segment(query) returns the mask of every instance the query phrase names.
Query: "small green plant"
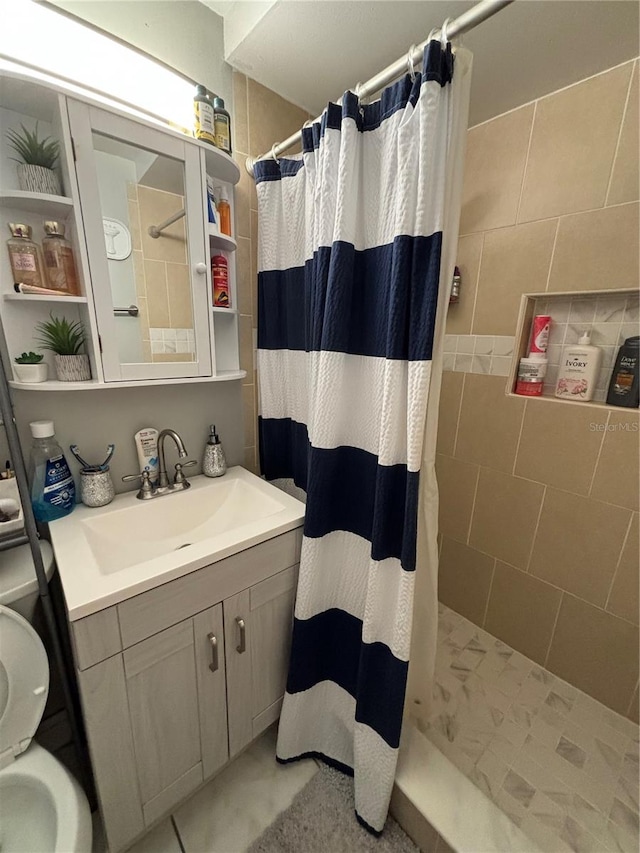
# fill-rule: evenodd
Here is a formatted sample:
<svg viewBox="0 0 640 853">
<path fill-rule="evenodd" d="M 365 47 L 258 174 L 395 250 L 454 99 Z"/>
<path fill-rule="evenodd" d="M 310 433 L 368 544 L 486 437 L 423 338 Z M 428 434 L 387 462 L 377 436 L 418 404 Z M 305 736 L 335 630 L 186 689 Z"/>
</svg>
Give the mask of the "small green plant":
<svg viewBox="0 0 640 853">
<path fill-rule="evenodd" d="M 59 143 L 49 136 L 43 139 L 38 139 L 38 125 L 37 121 L 34 131 L 29 131 L 21 124 L 21 133 L 10 128 L 6 132 L 9 144 L 16 152 L 20 159 L 12 158 L 14 161 L 46 168 L 53 169 L 59 155 Z"/>
<path fill-rule="evenodd" d="M 58 355 L 77 355 L 84 344 L 86 337 L 84 329 L 80 321 L 69 322 L 65 317 L 59 318 L 50 313 L 50 320 L 39 323 L 35 328 L 39 335 L 38 341 L 44 349 L 52 351 Z"/>
<path fill-rule="evenodd" d="M 37 364 L 41 363 L 44 357 L 43 355 L 31 351 L 29 352 L 24 352 L 19 356 L 14 359 L 17 364 Z"/>
</svg>

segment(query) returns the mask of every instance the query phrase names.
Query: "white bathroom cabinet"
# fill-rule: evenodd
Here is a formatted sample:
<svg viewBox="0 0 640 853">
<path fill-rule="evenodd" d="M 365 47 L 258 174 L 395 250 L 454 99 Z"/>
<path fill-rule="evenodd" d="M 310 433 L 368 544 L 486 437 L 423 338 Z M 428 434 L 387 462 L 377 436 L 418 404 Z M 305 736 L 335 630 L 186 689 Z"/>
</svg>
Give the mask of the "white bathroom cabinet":
<svg viewBox="0 0 640 853">
<path fill-rule="evenodd" d="M 70 624 L 84 718 L 95 780 L 109 848 L 112 853 L 125 848 L 217 772 L 278 718 L 285 689 L 302 530 L 294 530 Z"/>
<path fill-rule="evenodd" d="M 6 250 L 0 251 L 0 310 L 9 364 L 23 351 L 39 351 L 35 325 L 53 315 L 84 323 L 92 378 L 85 382 L 57 382 L 52 354 L 46 354 L 50 377 L 46 383 L 12 382 L 13 387 L 35 391 L 102 389 L 148 384 L 216 381 L 242 378 L 239 361 L 235 239 L 219 234 L 207 221 L 206 176 L 227 190 L 233 218 L 234 186 L 240 177 L 237 164 L 223 152 L 143 116 L 92 99 L 49 82 L 2 69 L 0 75 L 0 210 L 4 222 L 18 222 L 31 226 L 35 242 L 42 243 L 44 219 L 62 221 L 73 249 L 81 290 L 77 296 L 16 293 Z M 39 135 L 53 137 L 61 146 L 57 170 L 63 191 L 60 197 L 19 190 L 16 168 L 5 134 L 7 129 L 34 128 L 37 124 Z M 211 256 L 220 251 L 228 262 L 231 308 L 213 307 Z M 148 230 L 183 210 L 186 214 L 152 239 Z"/>
</svg>

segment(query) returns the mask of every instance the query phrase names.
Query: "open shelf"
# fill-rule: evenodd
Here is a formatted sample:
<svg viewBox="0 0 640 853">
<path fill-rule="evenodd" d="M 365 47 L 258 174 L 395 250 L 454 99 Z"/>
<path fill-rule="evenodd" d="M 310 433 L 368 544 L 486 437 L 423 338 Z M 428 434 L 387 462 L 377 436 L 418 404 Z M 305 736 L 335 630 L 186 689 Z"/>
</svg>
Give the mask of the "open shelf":
<svg viewBox="0 0 640 853">
<path fill-rule="evenodd" d="M 212 306 L 212 312 L 217 313 L 231 315 L 235 315 L 239 314 L 238 309 L 219 306 Z"/>
<path fill-rule="evenodd" d="M 208 232 L 211 246 L 224 251 L 233 252 L 237 250 L 237 243 L 235 239 L 227 235 L 223 234 L 214 225 L 208 224 Z"/>
<path fill-rule="evenodd" d="M 8 207 L 38 214 L 49 217 L 66 218 L 71 212 L 73 208 L 73 203 L 72 199 L 62 196 L 16 190 L 0 190 L 0 204 L 4 207 Z"/>
<path fill-rule="evenodd" d="M 124 388 L 139 388 L 143 386 L 178 385 L 238 380 L 242 379 L 247 375 L 245 370 L 221 370 L 214 376 L 183 377 L 170 379 L 135 380 L 111 382 L 102 382 L 94 379 L 81 382 L 62 382 L 55 380 L 50 380 L 40 383 L 27 383 L 15 381 L 9 381 L 10 387 L 18 390 L 48 392 L 46 391 L 54 391 L 104 390 L 111 389 L 116 390 Z"/>
<path fill-rule="evenodd" d="M 619 410 L 627 408 L 605 403 L 606 395 L 618 350 L 625 338 L 639 333 L 638 318 L 639 291 L 634 288 L 617 288 L 589 291 L 523 293 L 515 340 L 514 354 L 506 389 L 506 393 L 519 399 L 538 400 L 548 400 L 565 405 L 587 406 L 603 410 Z M 564 347 L 576 344 L 580 335 L 585 331 L 590 333 L 592 345 L 597 346 L 602 351 L 602 362 L 593 398 L 589 401 L 555 396 L 555 388 Z M 514 392 L 519 362 L 528 352 L 532 321 L 535 314 L 550 315 L 551 324 L 547 354 L 548 364 L 542 396 L 519 395 Z"/>
<path fill-rule="evenodd" d="M 7 301 L 27 303 L 33 303 L 37 302 L 78 303 L 83 304 L 87 303 L 87 298 L 80 296 L 66 296 L 61 294 L 60 296 L 47 294 L 33 294 L 12 293 L 3 295 L 3 299 Z"/>
</svg>

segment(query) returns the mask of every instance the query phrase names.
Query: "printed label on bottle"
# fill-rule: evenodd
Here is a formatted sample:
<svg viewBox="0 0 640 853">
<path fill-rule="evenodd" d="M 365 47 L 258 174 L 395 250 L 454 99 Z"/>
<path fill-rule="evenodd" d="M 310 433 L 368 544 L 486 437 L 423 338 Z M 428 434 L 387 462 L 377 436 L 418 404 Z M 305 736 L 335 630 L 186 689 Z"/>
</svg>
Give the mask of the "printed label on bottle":
<svg viewBox="0 0 640 853">
<path fill-rule="evenodd" d="M 36 272 L 36 259 L 34 254 L 28 253 L 12 253 L 12 263 L 15 270 Z"/>
<path fill-rule="evenodd" d="M 221 114 L 216 114 L 214 123 L 215 125 L 215 144 L 220 148 L 228 152 L 230 151 L 230 128 L 228 116 Z"/>
<path fill-rule="evenodd" d="M 195 134 L 196 138 L 215 144 L 214 115 L 213 107 L 209 104 L 199 101 L 194 103 L 195 113 Z"/>
<path fill-rule="evenodd" d="M 58 509 L 70 509 L 75 501 L 75 484 L 64 456 L 60 455 L 47 460 L 43 492 L 43 501 Z"/>
</svg>

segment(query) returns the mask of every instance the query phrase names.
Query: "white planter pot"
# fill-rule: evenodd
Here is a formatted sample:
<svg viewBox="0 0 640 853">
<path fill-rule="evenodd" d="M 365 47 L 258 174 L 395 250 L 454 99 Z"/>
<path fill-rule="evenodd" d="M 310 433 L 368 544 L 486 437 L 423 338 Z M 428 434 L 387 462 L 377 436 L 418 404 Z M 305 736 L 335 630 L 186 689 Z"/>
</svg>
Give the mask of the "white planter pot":
<svg viewBox="0 0 640 853">
<path fill-rule="evenodd" d="M 17 168 L 18 180 L 21 190 L 56 195 L 61 195 L 61 188 L 59 179 L 56 172 L 45 167 L 28 164 L 19 164 Z"/>
<path fill-rule="evenodd" d="M 57 378 L 60 381 L 67 381 L 71 382 L 82 381 L 86 381 L 91 379 L 91 375 L 89 359 L 85 353 L 78 355 L 55 355 L 55 363 Z"/>
<path fill-rule="evenodd" d="M 47 381 L 48 371 L 48 365 L 44 362 L 36 364 L 19 364 L 14 362 L 13 367 L 15 377 L 17 381 L 25 383 L 40 383 Z"/>
</svg>

